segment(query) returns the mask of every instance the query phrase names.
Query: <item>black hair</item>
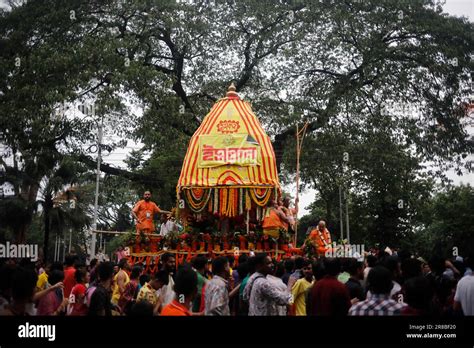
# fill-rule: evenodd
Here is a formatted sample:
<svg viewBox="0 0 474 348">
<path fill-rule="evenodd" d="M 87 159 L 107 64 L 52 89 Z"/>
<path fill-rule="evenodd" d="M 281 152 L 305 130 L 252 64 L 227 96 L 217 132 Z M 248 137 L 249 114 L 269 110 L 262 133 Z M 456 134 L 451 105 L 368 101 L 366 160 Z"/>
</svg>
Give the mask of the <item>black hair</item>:
<svg viewBox="0 0 474 348">
<path fill-rule="evenodd" d="M 326 274 L 332 276 L 336 276 L 340 273 L 341 269 L 341 267 L 340 260 L 337 258 L 327 258 L 322 262 L 324 262 L 324 266 L 326 271 Z"/>
<path fill-rule="evenodd" d="M 215 275 L 217 275 L 225 271 L 225 265 L 229 263 L 228 258 L 224 257 L 217 257 L 219 258 L 215 258 L 212 263 L 212 273 Z"/>
<path fill-rule="evenodd" d="M 464 263 L 456 260 L 451 263 L 455 266 L 455 268 L 459 270 L 460 274 L 459 275 L 455 274 L 456 278 L 459 278 L 463 276 L 466 270 L 466 267 Z"/>
<path fill-rule="evenodd" d="M 98 274 L 98 277 L 100 281 L 105 281 L 111 278 L 113 278 L 112 277 L 114 273 L 114 264 L 111 262 L 103 262 L 101 263 L 100 263 L 97 270 Z"/>
<path fill-rule="evenodd" d="M 248 261 L 249 257 L 247 254 L 241 254 L 238 259 L 238 261 L 239 265 Z"/>
<path fill-rule="evenodd" d="M 352 276 L 352 275 L 356 275 L 358 270 L 362 268 L 363 266 L 362 262 L 357 261 L 357 259 L 351 258 L 347 260 L 346 265 L 346 269 L 348 273 Z"/>
<path fill-rule="evenodd" d="M 21 268 L 16 269 L 12 277 L 11 290 L 13 300 L 14 299 L 24 300 L 31 299 L 34 293 L 37 281 L 37 275 L 34 270 L 19 267 Z"/>
<path fill-rule="evenodd" d="M 405 296 L 404 302 L 416 309 L 423 311 L 422 315 L 423 314 L 429 314 L 431 308 L 434 291 L 429 280 L 426 277 L 421 276 L 408 279 L 404 284 Z"/>
<path fill-rule="evenodd" d="M 402 261 L 401 266 L 401 270 L 403 279 L 406 280 L 410 278 L 417 277 L 422 275 L 422 266 L 421 268 L 422 262 L 417 259 L 411 258 L 407 258 Z"/>
<path fill-rule="evenodd" d="M 12 280 L 15 273 L 17 269 L 16 266 L 4 265 L 0 268 L 0 279 L 2 280 L 0 283 L 0 294 L 4 293 L 12 287 Z M 6 297 L 8 296 L 3 296 Z"/>
<path fill-rule="evenodd" d="M 158 271 L 153 275 L 153 279 L 154 281 L 158 281 L 164 285 L 168 285 L 169 281 L 169 274 L 167 271 L 161 270 L 159 271 Z"/>
<path fill-rule="evenodd" d="M 310 265 L 311 265 L 311 261 L 308 259 L 304 259 L 302 265 L 303 266 L 300 268 L 304 268 Z"/>
<path fill-rule="evenodd" d="M 292 272 L 295 266 L 295 263 L 293 259 L 290 258 L 284 261 L 284 263 L 285 271 L 289 273 L 290 272 Z"/>
<path fill-rule="evenodd" d="M 255 256 L 252 256 L 251 258 L 250 256 L 247 262 L 248 272 L 249 274 L 253 274 L 255 272 L 256 268 L 255 260 Z"/>
<path fill-rule="evenodd" d="M 95 258 L 91 260 L 90 263 L 90 267 L 92 268 L 98 263 L 98 259 Z"/>
<path fill-rule="evenodd" d="M 471 268 L 472 271 L 474 271 L 474 253 L 470 253 L 472 254 L 469 254 L 464 262 L 465 266 Z"/>
<path fill-rule="evenodd" d="M 231 267 L 233 266 L 235 261 L 235 257 L 233 255 L 229 255 L 225 258 L 227 258 L 230 268 Z"/>
<path fill-rule="evenodd" d="M 412 254 L 409 250 L 403 249 L 401 251 L 400 249 L 397 253 L 399 260 L 402 262 L 407 259 L 410 259 L 412 255 Z"/>
<path fill-rule="evenodd" d="M 51 274 L 48 278 L 48 282 L 50 285 L 54 285 L 64 280 L 64 272 L 60 270 L 55 270 L 51 272 Z"/>
<path fill-rule="evenodd" d="M 127 259 L 123 258 L 119 261 L 118 266 L 121 270 L 122 269 L 124 268 L 128 261 Z"/>
<path fill-rule="evenodd" d="M 62 263 L 58 262 L 54 262 L 51 264 L 50 271 L 51 272 L 55 270 L 59 270 L 63 271 L 64 268 Z"/>
<path fill-rule="evenodd" d="M 398 272 L 399 268 L 399 261 L 397 256 L 387 256 L 382 264 L 385 267 L 391 272 L 393 273 Z"/>
<path fill-rule="evenodd" d="M 199 255 L 192 259 L 192 264 L 195 269 L 199 270 L 204 269 L 208 262 L 208 260 L 205 256 L 201 255 Z"/>
<path fill-rule="evenodd" d="M 275 269 L 274 273 L 275 277 L 281 278 L 285 273 L 285 270 L 283 262 L 277 262 L 275 265 Z"/>
<path fill-rule="evenodd" d="M 369 290 L 374 294 L 389 294 L 393 286 L 392 279 L 392 274 L 386 267 L 382 266 L 376 266 L 370 270 L 368 276 L 367 281 Z"/>
<path fill-rule="evenodd" d="M 441 257 L 437 256 L 433 256 L 428 262 L 430 268 L 434 274 L 438 275 L 442 275 L 445 269 L 445 259 Z"/>
<path fill-rule="evenodd" d="M 367 262 L 368 267 L 370 267 L 371 268 L 376 266 L 377 261 L 377 257 L 373 255 L 368 255 L 366 260 Z"/>
<path fill-rule="evenodd" d="M 168 253 L 164 253 L 161 257 L 161 259 L 160 259 L 163 264 L 167 262 L 171 257 L 174 258 L 175 258 L 174 254 Z"/>
<path fill-rule="evenodd" d="M 69 267 L 72 266 L 73 266 L 77 259 L 77 256 L 72 254 L 67 254 L 65 258 L 65 265 Z"/>
<path fill-rule="evenodd" d="M 267 257 L 267 254 L 265 253 L 259 253 L 255 255 L 254 259 L 254 263 L 255 269 L 259 266 L 265 265 L 264 264 Z"/>
<path fill-rule="evenodd" d="M 249 262 L 240 263 L 239 261 L 239 264 L 237 268 L 237 272 L 239 276 L 239 279 L 243 279 L 248 275 L 249 271 Z"/>
<path fill-rule="evenodd" d="M 177 295 L 184 295 L 185 297 L 190 296 L 197 290 L 197 273 L 189 267 L 184 267 L 178 271 L 176 277 L 174 286 L 174 290 Z"/>
<path fill-rule="evenodd" d="M 326 270 L 324 266 L 323 262 L 320 262 L 314 261 L 312 265 L 313 274 L 316 280 L 319 280 L 323 278 L 326 274 Z"/>
<path fill-rule="evenodd" d="M 142 267 L 140 266 L 134 266 L 131 271 L 130 278 L 133 279 L 137 279 L 140 275 L 142 271 Z"/>
<path fill-rule="evenodd" d="M 140 274 L 139 281 L 140 285 L 142 286 L 150 280 L 150 276 L 147 274 L 142 274 L 141 276 Z"/>
<path fill-rule="evenodd" d="M 77 283 L 81 283 L 86 280 L 85 279 L 87 273 L 86 272 L 83 268 L 77 268 L 75 272 L 75 280 Z"/>
<path fill-rule="evenodd" d="M 300 257 L 296 257 L 294 264 L 295 269 L 301 269 L 303 267 L 304 259 L 303 257 L 299 256 Z"/>
<path fill-rule="evenodd" d="M 129 316 L 136 317 L 153 316 L 153 306 L 150 302 L 143 300 L 136 302 L 131 308 L 130 313 L 129 311 Z"/>
</svg>

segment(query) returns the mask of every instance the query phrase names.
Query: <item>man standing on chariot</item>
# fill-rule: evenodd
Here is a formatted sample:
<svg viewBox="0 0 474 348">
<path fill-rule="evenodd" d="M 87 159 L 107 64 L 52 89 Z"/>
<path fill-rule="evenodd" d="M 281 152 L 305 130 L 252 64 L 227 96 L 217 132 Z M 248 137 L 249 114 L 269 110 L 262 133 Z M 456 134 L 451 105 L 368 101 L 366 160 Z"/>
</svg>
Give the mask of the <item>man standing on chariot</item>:
<svg viewBox="0 0 474 348">
<path fill-rule="evenodd" d="M 155 214 L 161 213 L 162 214 L 171 214 L 170 211 L 161 210 L 155 203 L 151 201 L 151 191 L 145 191 L 143 196 L 143 200 L 137 202 L 132 211 L 132 215 L 136 222 L 137 235 L 142 231 L 146 234 L 151 234 L 155 232 L 155 228 L 153 220 Z"/>
</svg>

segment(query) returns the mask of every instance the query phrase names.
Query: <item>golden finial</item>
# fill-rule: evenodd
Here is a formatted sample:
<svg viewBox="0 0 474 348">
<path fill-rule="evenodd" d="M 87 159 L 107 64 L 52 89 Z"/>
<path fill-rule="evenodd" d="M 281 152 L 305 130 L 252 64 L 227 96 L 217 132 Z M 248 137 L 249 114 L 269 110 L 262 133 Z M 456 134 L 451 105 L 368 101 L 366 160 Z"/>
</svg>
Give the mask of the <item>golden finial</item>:
<svg viewBox="0 0 474 348">
<path fill-rule="evenodd" d="M 236 87 L 233 82 L 232 82 L 228 88 L 228 90 L 226 94 L 227 97 L 239 98 L 238 94 L 236 92 Z"/>
</svg>

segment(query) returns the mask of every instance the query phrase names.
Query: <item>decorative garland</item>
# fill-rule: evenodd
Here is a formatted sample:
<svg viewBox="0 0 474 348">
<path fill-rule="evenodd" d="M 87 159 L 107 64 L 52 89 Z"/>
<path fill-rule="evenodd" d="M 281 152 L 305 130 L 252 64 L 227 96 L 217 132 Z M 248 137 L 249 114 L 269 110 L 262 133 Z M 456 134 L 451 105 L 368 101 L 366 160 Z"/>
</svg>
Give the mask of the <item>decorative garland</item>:
<svg viewBox="0 0 474 348">
<path fill-rule="evenodd" d="M 248 190 L 245 190 L 245 210 L 251 210 L 251 198 L 249 193 Z"/>
<path fill-rule="evenodd" d="M 217 189 L 214 189 L 213 209 L 213 213 L 216 214 L 219 212 L 219 189 L 215 188 Z"/>
<path fill-rule="evenodd" d="M 241 215 L 243 214 L 244 195 L 243 192 L 244 192 L 242 188 L 240 188 L 239 191 L 239 209 L 238 214 Z"/>
<path fill-rule="evenodd" d="M 259 206 L 262 207 L 266 206 L 271 197 L 272 193 L 271 187 L 266 189 L 249 189 L 249 191 L 253 201 Z M 260 194 L 259 190 L 263 190 L 263 194 Z"/>
<path fill-rule="evenodd" d="M 201 191 L 192 189 L 189 189 L 185 190 L 185 197 L 188 204 L 191 210 L 196 213 L 202 212 L 207 205 L 211 196 L 212 190 L 212 189 L 205 190 L 203 189 L 199 189 L 203 191 L 202 192 L 201 194 L 197 193 Z"/>
<path fill-rule="evenodd" d="M 227 189 L 222 188 L 222 189 L 219 190 L 220 210 L 220 215 L 222 216 L 226 216 L 226 212 L 228 195 Z"/>
<path fill-rule="evenodd" d="M 220 189 L 225 192 L 222 193 L 223 200 L 221 204 L 221 215 L 224 216 L 233 217 L 237 216 L 238 202 L 238 193 L 237 189 L 233 188 L 228 188 L 230 189 Z"/>
</svg>

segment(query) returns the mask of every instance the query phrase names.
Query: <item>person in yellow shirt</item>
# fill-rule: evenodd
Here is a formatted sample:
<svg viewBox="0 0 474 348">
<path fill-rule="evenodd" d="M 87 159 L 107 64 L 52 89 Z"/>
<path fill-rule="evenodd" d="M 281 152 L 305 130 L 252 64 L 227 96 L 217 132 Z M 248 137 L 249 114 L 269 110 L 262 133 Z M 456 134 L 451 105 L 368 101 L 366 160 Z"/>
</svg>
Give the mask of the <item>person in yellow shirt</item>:
<svg viewBox="0 0 474 348">
<path fill-rule="evenodd" d="M 41 291 L 45 289 L 47 284 L 48 284 L 48 276 L 49 268 L 50 267 L 46 266 L 45 271 L 38 276 L 37 284 L 36 285 L 37 291 Z"/>
<path fill-rule="evenodd" d="M 62 264 L 58 262 L 54 262 L 53 264 L 49 263 L 44 266 L 44 272 L 41 273 L 38 277 L 38 279 L 36 285 L 36 290 L 37 292 L 45 290 L 48 286 L 48 278 L 52 271 L 57 270 L 63 270 L 63 266 Z"/>
<path fill-rule="evenodd" d="M 124 292 L 126 287 L 130 280 L 128 273 L 130 270 L 130 266 L 128 263 L 127 259 L 121 259 L 118 265 L 119 270 L 112 280 L 114 280 L 113 284 L 112 303 L 117 305 L 120 298 Z"/>
<path fill-rule="evenodd" d="M 311 262 L 309 260 L 305 260 L 303 264 L 302 273 L 303 271 L 303 277 L 295 282 L 293 286 L 291 291 L 293 300 L 293 313 L 297 316 L 306 316 L 306 303 L 305 294 L 308 288 L 312 287 L 314 280 Z"/>
</svg>

